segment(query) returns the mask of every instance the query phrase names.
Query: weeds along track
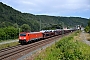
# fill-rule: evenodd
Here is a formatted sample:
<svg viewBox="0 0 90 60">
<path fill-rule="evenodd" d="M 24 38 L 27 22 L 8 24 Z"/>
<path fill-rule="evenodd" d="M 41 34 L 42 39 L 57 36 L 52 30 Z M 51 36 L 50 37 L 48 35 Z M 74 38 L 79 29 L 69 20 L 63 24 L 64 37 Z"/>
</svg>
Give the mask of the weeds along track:
<svg viewBox="0 0 90 60">
<path fill-rule="evenodd" d="M 62 37 L 62 35 L 58 35 L 60 36 L 56 36 L 51 38 L 46 39 L 33 43 L 25 45 L 19 45 L 12 47 L 0 50 L 0 60 L 15 60 L 24 55 L 25 55 L 30 52 L 37 49 L 38 48 L 39 48 L 47 44 L 51 43 L 51 42 L 56 40 L 61 37 Z M 66 34 L 63 36 L 67 35 L 69 34 Z"/>
</svg>

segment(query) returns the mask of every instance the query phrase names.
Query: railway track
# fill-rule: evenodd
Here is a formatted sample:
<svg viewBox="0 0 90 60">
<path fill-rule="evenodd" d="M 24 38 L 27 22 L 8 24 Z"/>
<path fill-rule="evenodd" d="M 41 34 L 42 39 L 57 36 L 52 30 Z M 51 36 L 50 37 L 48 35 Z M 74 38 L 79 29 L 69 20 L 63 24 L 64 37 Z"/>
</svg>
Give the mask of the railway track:
<svg viewBox="0 0 90 60">
<path fill-rule="evenodd" d="M 50 43 L 55 40 L 56 40 L 62 36 L 63 35 L 58 35 L 60 36 L 57 36 L 50 38 L 39 41 L 31 44 L 25 45 L 21 46 L 23 45 L 19 45 L 12 47 L 0 50 L 0 60 L 15 60 L 24 55 L 25 55 L 30 52 L 38 48 Z M 66 33 L 65 35 L 67 35 Z"/>
</svg>

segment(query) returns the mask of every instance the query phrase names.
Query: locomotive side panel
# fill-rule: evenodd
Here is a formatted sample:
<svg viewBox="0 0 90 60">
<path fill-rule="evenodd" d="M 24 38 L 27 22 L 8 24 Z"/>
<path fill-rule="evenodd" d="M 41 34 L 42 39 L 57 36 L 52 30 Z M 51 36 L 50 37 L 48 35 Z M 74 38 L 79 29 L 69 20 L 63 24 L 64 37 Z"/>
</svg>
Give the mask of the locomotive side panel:
<svg viewBox="0 0 90 60">
<path fill-rule="evenodd" d="M 32 40 L 40 39 L 43 38 L 43 34 L 40 32 L 36 33 L 32 33 L 31 32 L 29 41 Z"/>
</svg>

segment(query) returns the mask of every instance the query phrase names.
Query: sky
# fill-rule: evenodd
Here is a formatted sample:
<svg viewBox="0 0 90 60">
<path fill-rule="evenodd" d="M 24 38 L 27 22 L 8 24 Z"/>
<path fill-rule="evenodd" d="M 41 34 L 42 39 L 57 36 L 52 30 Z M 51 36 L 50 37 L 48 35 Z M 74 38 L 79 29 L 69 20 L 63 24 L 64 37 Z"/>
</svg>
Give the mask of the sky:
<svg viewBox="0 0 90 60">
<path fill-rule="evenodd" d="M 22 12 L 23 13 L 29 13 L 37 15 L 42 15 L 57 16 L 62 16 L 66 17 L 64 16 L 71 17 L 77 17 L 90 18 L 90 0 L 0 0 L 0 2 L 4 3 L 4 4 L 8 5 L 17 10 Z"/>
</svg>

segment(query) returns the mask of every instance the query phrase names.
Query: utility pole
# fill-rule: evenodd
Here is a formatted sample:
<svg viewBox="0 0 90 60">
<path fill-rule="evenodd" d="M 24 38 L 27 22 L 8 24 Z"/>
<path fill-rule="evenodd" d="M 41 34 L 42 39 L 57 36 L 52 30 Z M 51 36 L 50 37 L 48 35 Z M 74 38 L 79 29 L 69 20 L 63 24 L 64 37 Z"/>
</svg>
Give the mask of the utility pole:
<svg viewBox="0 0 90 60">
<path fill-rule="evenodd" d="M 40 31 L 41 29 L 41 19 L 40 21 Z"/>
<path fill-rule="evenodd" d="M 63 32 L 62 30 L 62 36 L 64 33 L 64 23 L 62 21 Z"/>
<path fill-rule="evenodd" d="M 20 34 L 20 27 L 19 29 L 19 36 Z"/>
<path fill-rule="evenodd" d="M 16 21 L 18 32 L 20 35 L 20 30 L 19 26 L 17 22 L 17 19 Z"/>
<path fill-rule="evenodd" d="M 64 22 L 61 22 L 62 26 L 61 24 L 63 30 L 64 28 Z"/>
</svg>

